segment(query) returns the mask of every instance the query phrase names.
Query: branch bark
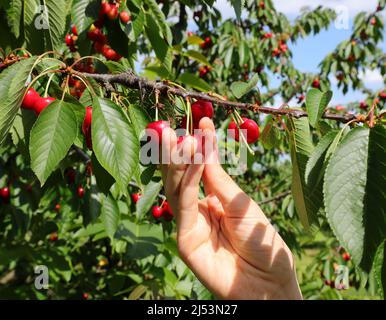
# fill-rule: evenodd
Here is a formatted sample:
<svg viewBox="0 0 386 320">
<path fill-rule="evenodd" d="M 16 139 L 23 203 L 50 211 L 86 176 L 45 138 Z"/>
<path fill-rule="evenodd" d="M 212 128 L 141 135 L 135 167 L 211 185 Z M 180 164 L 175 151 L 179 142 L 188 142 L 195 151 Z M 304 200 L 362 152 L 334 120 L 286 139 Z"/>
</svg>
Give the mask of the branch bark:
<svg viewBox="0 0 386 320">
<path fill-rule="evenodd" d="M 309 115 L 305 111 L 293 109 L 282 109 L 270 107 L 259 106 L 255 104 L 236 102 L 224 100 L 215 97 L 209 93 L 203 93 L 195 91 L 191 91 L 179 88 L 172 85 L 167 81 L 154 81 L 141 77 L 137 76 L 130 70 L 126 72 L 117 74 L 100 74 L 82 73 L 74 71 L 73 72 L 93 79 L 103 84 L 119 84 L 124 85 L 130 88 L 147 90 L 152 92 L 156 90 L 163 94 L 171 94 L 185 98 L 192 98 L 209 101 L 219 106 L 224 107 L 251 110 L 255 112 L 260 112 L 265 114 L 294 116 L 296 118 L 306 117 Z M 365 121 L 365 119 L 358 119 L 355 115 L 351 114 L 339 115 L 325 112 L 321 118 L 338 121 L 345 123 L 354 120 L 361 122 Z"/>
</svg>

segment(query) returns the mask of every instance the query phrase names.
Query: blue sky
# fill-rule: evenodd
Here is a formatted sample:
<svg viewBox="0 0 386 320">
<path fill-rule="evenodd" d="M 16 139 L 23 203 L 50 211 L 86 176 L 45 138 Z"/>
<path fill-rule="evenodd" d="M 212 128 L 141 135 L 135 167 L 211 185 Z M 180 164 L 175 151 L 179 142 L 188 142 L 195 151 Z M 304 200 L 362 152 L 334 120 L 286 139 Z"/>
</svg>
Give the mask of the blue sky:
<svg viewBox="0 0 386 320">
<path fill-rule="evenodd" d="M 348 24 L 343 26 L 338 24 L 333 24 L 327 31 L 323 31 L 317 35 L 305 38 L 300 40 L 295 44 L 289 44 L 293 54 L 293 60 L 296 67 L 302 71 L 307 72 L 316 72 L 318 65 L 327 54 L 332 51 L 342 41 L 348 38 L 351 35 L 353 19 L 358 12 L 363 11 L 372 12 L 377 5 L 377 0 L 279 0 L 273 0 L 277 9 L 286 14 L 291 21 L 297 16 L 302 8 L 306 6 L 313 7 L 321 5 L 330 7 L 341 13 L 340 18 L 347 18 Z M 363 95 L 359 92 L 349 91 L 345 96 L 335 85 L 333 88 L 334 93 L 333 104 L 342 104 L 363 99 Z M 379 72 L 369 70 L 362 76 L 366 86 L 372 89 L 380 89 L 384 87 L 383 80 Z M 217 0 L 215 6 L 220 9 L 224 18 L 234 16 L 234 11 L 227 0 Z M 382 45 L 383 50 L 386 51 L 386 40 Z"/>
</svg>

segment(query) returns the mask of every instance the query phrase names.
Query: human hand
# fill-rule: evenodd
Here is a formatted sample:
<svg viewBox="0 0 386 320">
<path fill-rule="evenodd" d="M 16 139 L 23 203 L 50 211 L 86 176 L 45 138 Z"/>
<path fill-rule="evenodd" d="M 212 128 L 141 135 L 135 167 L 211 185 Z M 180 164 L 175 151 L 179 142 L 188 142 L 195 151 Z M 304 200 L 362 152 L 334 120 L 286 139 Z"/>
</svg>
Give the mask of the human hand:
<svg viewBox="0 0 386 320">
<path fill-rule="evenodd" d="M 256 203 L 244 193 L 223 169 L 217 159 L 214 124 L 210 119 L 204 118 L 199 122 L 206 143 L 212 141 L 214 151 L 209 154 L 205 164 L 178 164 L 162 165 L 163 180 L 168 201 L 176 217 L 178 249 L 182 259 L 191 269 L 202 283 L 217 297 L 223 299 L 302 299 L 297 281 L 292 253 Z M 178 148 L 175 132 L 167 128 L 162 140 L 166 151 L 172 155 L 182 151 L 192 157 L 198 145 L 194 138 L 188 136 Z M 202 177 L 206 198 L 199 200 L 199 185 Z"/>
</svg>

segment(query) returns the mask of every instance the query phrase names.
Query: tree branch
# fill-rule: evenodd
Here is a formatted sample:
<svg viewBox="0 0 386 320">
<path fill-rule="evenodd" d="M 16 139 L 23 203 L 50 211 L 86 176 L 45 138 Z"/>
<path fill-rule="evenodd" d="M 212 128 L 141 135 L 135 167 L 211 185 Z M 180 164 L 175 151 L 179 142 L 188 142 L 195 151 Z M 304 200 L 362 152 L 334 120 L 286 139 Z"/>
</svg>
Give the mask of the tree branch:
<svg viewBox="0 0 386 320">
<path fill-rule="evenodd" d="M 296 118 L 306 117 L 309 115 L 305 111 L 293 109 L 281 109 L 270 107 L 259 106 L 255 104 L 236 102 L 223 100 L 212 95 L 195 91 L 191 91 L 176 87 L 172 85 L 167 81 L 154 81 L 141 77 L 137 76 L 130 70 L 126 72 L 117 74 L 95 74 L 74 72 L 93 79 L 103 84 L 121 84 L 134 89 L 141 89 L 151 91 L 157 90 L 161 93 L 165 94 L 169 93 L 184 98 L 192 98 L 209 101 L 219 106 L 233 108 L 248 110 L 251 110 L 255 112 L 261 112 L 265 114 L 280 115 L 290 115 Z M 327 112 L 323 114 L 322 118 L 346 123 L 353 120 L 360 122 L 366 121 L 365 117 L 359 118 L 352 114 L 339 115 Z"/>
<path fill-rule="evenodd" d="M 286 197 L 286 196 L 291 194 L 291 191 L 287 191 L 282 193 L 281 193 L 271 198 L 261 201 L 258 202 L 259 205 L 266 204 L 271 202 L 278 201 Z"/>
</svg>

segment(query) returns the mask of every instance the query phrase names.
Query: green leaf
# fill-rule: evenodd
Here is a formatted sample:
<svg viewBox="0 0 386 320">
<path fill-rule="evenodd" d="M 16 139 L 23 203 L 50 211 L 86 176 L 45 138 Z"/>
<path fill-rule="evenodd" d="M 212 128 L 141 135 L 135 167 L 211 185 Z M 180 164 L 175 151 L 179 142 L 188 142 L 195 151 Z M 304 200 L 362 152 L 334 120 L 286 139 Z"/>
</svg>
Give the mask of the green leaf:
<svg viewBox="0 0 386 320">
<path fill-rule="evenodd" d="M 63 40 L 66 32 L 67 23 L 66 25 L 67 11 L 67 5 L 68 1 L 64 0 L 43 0 L 43 5 L 46 6 L 48 17 L 48 25 L 49 41 L 51 45 L 51 50 L 59 50 L 63 44 Z"/>
<path fill-rule="evenodd" d="M 244 0 L 231 0 L 231 3 L 234 8 L 237 19 L 240 20 L 241 18 L 241 14 L 244 3 Z"/>
<path fill-rule="evenodd" d="M 33 56 L 32 58 L 26 59 L 12 65 L 0 73 L 0 145 L 2 144 L 6 136 L 12 125 L 22 101 L 25 91 L 25 86 L 33 66 L 37 58 Z"/>
<path fill-rule="evenodd" d="M 129 124 L 127 117 L 121 108 L 114 104 L 111 100 L 95 97 L 93 106 L 92 137 L 93 149 L 97 159 L 101 165 L 116 181 L 122 191 L 125 190 L 136 167 L 138 162 L 139 152 L 139 143 L 132 125 Z"/>
<path fill-rule="evenodd" d="M 139 139 L 141 136 L 141 134 L 146 127 L 147 125 L 150 121 L 150 119 L 144 108 L 137 104 L 132 104 L 127 108 L 129 117 L 134 128 L 137 136 Z"/>
<path fill-rule="evenodd" d="M 64 158 L 76 138 L 77 130 L 77 120 L 70 104 L 59 100 L 56 100 L 46 107 L 40 114 L 31 131 L 30 144 L 31 167 L 41 183 L 43 185 L 62 159 Z"/>
<path fill-rule="evenodd" d="M 307 162 L 314 149 L 312 142 L 308 119 L 306 117 L 297 119 L 291 118 L 288 119 L 289 139 L 291 151 L 292 171 L 292 184 L 291 188 L 296 210 L 304 227 L 307 228 L 312 224 L 317 222 L 317 216 L 316 216 L 318 208 L 314 204 L 314 199 L 310 198 L 309 190 L 308 190 L 305 179 L 305 171 Z"/>
<path fill-rule="evenodd" d="M 169 26 L 167 23 L 166 18 L 164 14 L 160 9 L 158 3 L 154 0 L 145 0 L 148 5 L 151 12 L 157 23 L 161 29 L 165 40 L 166 40 L 169 45 L 172 45 L 172 34 Z"/>
<path fill-rule="evenodd" d="M 196 35 L 193 35 L 188 37 L 187 41 L 189 45 L 199 45 L 205 42 L 204 41 L 201 37 L 200 37 Z"/>
<path fill-rule="evenodd" d="M 84 32 L 87 31 L 89 27 L 93 22 L 95 18 L 94 15 L 97 16 L 98 12 L 99 5 L 95 1 L 91 0 L 74 0 L 71 10 L 71 17 L 72 21 L 76 26 L 79 35 Z"/>
<path fill-rule="evenodd" d="M 20 34 L 21 25 L 21 21 L 23 6 L 23 1 L 21 0 L 11 0 L 9 10 L 7 10 L 7 14 L 8 22 L 10 25 L 11 30 L 13 34 L 16 38 L 19 38 Z"/>
<path fill-rule="evenodd" d="M 109 194 L 104 198 L 102 203 L 101 218 L 106 232 L 110 239 L 113 239 L 116 232 L 118 228 L 120 221 L 120 213 L 117 201 Z"/>
<path fill-rule="evenodd" d="M 142 193 L 143 194 L 142 196 L 137 203 L 136 210 L 137 217 L 140 219 L 149 211 L 157 197 L 162 187 L 162 183 L 160 179 L 156 180 L 157 179 L 152 179 L 148 184 L 144 186 L 144 189 Z"/>
<path fill-rule="evenodd" d="M 160 31 L 158 26 L 152 17 L 148 14 L 146 17 L 146 32 L 147 36 L 156 55 L 159 61 L 165 66 L 168 71 L 170 71 L 173 57 L 171 49 L 166 42 L 160 35 Z"/>
<path fill-rule="evenodd" d="M 261 141 L 263 145 L 263 147 L 267 150 L 269 150 L 279 145 L 280 141 L 280 133 L 278 129 L 274 124 L 274 120 L 272 116 L 268 115 L 266 119 L 265 124 L 263 131 L 261 135 Z"/>
<path fill-rule="evenodd" d="M 250 91 L 255 88 L 258 82 L 259 78 L 258 74 L 255 74 L 251 79 L 250 81 L 246 83 L 246 82 L 237 81 L 232 83 L 230 87 L 231 90 L 234 96 L 239 99 Z"/>
<path fill-rule="evenodd" d="M 316 127 L 333 95 L 331 91 L 323 92 L 317 89 L 313 88 L 307 92 L 306 101 L 306 107 L 308 114 L 309 120 L 312 127 Z"/>
<path fill-rule="evenodd" d="M 339 241 L 351 254 L 355 263 L 362 267 L 364 271 L 369 272 L 376 251 L 381 242 L 386 238 L 386 163 L 384 159 L 386 159 L 386 128 L 378 126 L 372 129 L 361 127 L 354 128 L 345 136 L 331 158 L 326 170 L 324 186 L 324 201 L 326 212 L 330 225 Z"/>
<path fill-rule="evenodd" d="M 185 52 L 184 51 L 183 55 L 188 57 L 199 62 L 208 66 L 210 66 L 210 64 L 206 57 L 204 55 L 197 51 L 193 50 L 189 50 Z"/>
<path fill-rule="evenodd" d="M 386 245 L 385 247 L 386 240 L 379 245 L 379 246 L 376 252 L 373 265 L 373 268 L 375 279 L 378 285 L 378 287 L 382 297 L 385 299 L 386 289 Z"/>
<path fill-rule="evenodd" d="M 186 73 L 183 73 L 179 76 L 177 81 L 183 84 L 193 88 L 204 92 L 208 92 L 212 90 L 212 87 L 206 82 L 202 79 L 196 75 L 188 72 L 184 72 Z"/>
</svg>

